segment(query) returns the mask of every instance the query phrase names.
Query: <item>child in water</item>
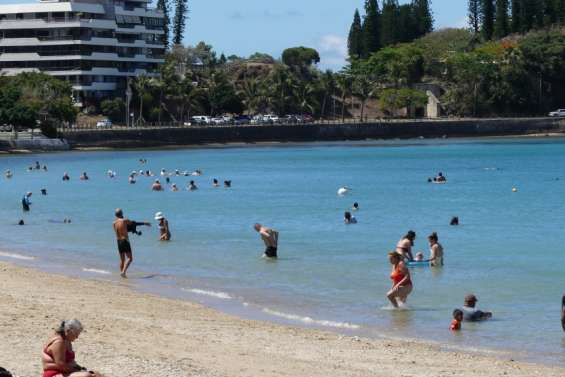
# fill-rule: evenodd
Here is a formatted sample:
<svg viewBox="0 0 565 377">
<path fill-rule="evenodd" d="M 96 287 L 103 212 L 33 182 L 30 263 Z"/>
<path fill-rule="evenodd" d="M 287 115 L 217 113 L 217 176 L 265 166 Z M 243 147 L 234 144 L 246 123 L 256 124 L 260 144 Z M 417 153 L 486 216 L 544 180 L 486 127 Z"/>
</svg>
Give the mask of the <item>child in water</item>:
<svg viewBox="0 0 565 377">
<path fill-rule="evenodd" d="M 461 323 L 463 319 L 463 314 L 462 310 L 456 308 L 453 312 L 453 319 L 450 325 L 450 330 L 453 331 L 457 331 L 461 330 Z"/>
<path fill-rule="evenodd" d="M 424 260 L 424 256 L 423 252 L 418 252 L 415 256 L 414 261 L 419 262 L 425 261 Z"/>
</svg>

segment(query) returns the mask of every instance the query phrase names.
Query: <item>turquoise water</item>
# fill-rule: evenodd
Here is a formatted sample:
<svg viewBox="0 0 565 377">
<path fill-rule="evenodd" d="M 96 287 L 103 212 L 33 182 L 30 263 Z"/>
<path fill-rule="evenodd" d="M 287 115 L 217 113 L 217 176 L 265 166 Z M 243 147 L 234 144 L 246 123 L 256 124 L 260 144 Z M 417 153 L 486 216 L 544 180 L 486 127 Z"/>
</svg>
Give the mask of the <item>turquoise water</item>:
<svg viewBox="0 0 565 377">
<path fill-rule="evenodd" d="M 123 207 L 127 218 L 151 221 L 155 212 L 162 211 L 169 220 L 173 241 L 159 244 L 156 223 L 140 237 L 131 236 L 135 257 L 127 284 L 177 297 L 194 299 L 230 312 L 263 319 L 333 329 L 355 335 L 386 336 L 432 340 L 452 347 L 494 352 L 507 357 L 554 363 L 565 362 L 565 338 L 559 322 L 560 298 L 565 292 L 565 212 L 562 205 L 565 194 L 565 139 L 495 139 L 333 144 L 310 144 L 156 151 L 86 152 L 0 157 L 0 170 L 12 169 L 13 179 L 0 178 L 0 259 L 90 277 L 117 281 L 117 251 L 111 225 L 114 207 Z M 442 270 L 412 269 L 415 288 L 404 311 L 389 310 L 385 295 L 390 286 L 390 267 L 385 255 L 409 228 L 417 232 L 415 251 L 429 253 L 425 236 L 436 230 L 445 249 L 446 265 Z M 157 173 L 162 169 L 203 170 L 202 177 L 171 177 L 183 189 L 192 178 L 201 189 L 194 192 L 150 192 L 151 178 L 140 177 L 134 186 L 126 182 L 131 170 L 149 169 Z M 461 335 L 448 332 L 452 312 L 470 291 L 479 296 L 479 308 L 494 311 L 494 320 L 479 324 L 465 324 Z M 264 246 L 251 226 L 257 221 L 280 230 L 279 261 L 273 262 L 260 258 Z M 342 215 L 356 200 L 360 205 L 357 225 L 343 225 Z M 22 214 L 20 201 L 24 191 L 34 191 L 31 213 Z M 427 178 L 442 170 L 449 180 L 447 185 L 427 184 Z M 232 180 L 232 189 L 212 188 L 211 179 Z M 49 167 L 49 172 L 25 171 L 37 160 Z M 343 185 L 353 188 L 349 196 L 337 197 L 336 190 Z M 449 219 L 459 215 L 461 226 L 449 227 Z M 92 178 L 88 182 L 77 180 L 83 170 Z M 105 176 L 108 168 L 119 173 L 113 180 Z M 70 216 L 72 224 L 49 222 Z M 71 182 L 60 181 L 65 170 L 71 175 Z M 48 196 L 40 196 L 40 188 L 47 188 Z M 13 225 L 22 217 L 26 226 Z M 142 157 L 149 161 L 145 166 L 137 161 Z"/>
</svg>

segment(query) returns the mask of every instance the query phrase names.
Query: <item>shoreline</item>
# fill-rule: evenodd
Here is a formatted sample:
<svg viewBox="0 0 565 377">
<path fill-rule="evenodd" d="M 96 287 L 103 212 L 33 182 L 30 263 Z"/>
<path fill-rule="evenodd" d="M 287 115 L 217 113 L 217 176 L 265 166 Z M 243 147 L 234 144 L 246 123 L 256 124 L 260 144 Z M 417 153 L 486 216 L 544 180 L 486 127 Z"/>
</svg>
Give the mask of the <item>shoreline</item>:
<svg viewBox="0 0 565 377">
<path fill-rule="evenodd" d="M 256 320 L 241 319 L 189 301 L 170 299 L 135 291 L 126 281 L 117 283 L 55 275 L 2 261 L 0 266 L 3 276 L 0 295 L 5 308 L 1 314 L 5 339 L 0 349 L 4 356 L 3 366 L 19 377 L 26 377 L 41 374 L 39 358 L 41 347 L 59 320 L 73 318 L 81 319 L 87 331 L 75 344 L 78 362 L 91 368 L 101 370 L 107 376 L 131 377 L 139 375 L 161 377 L 176 376 L 399 376 L 460 376 L 467 377 L 480 375 L 499 376 L 565 376 L 565 368 L 519 362 L 462 351 L 446 350 L 446 346 L 416 341 L 385 339 L 370 339 L 347 336 L 328 331 L 284 325 Z"/>
</svg>

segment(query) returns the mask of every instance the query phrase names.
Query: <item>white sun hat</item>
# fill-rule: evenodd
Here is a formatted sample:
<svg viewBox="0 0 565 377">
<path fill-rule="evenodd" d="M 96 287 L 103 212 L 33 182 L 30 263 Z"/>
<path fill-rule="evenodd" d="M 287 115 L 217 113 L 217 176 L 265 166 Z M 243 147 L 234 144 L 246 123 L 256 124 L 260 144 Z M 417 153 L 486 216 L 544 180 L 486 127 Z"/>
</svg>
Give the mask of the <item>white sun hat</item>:
<svg viewBox="0 0 565 377">
<path fill-rule="evenodd" d="M 158 221 L 164 218 L 163 214 L 161 213 L 163 212 L 157 212 L 155 215 L 154 219 Z"/>
</svg>

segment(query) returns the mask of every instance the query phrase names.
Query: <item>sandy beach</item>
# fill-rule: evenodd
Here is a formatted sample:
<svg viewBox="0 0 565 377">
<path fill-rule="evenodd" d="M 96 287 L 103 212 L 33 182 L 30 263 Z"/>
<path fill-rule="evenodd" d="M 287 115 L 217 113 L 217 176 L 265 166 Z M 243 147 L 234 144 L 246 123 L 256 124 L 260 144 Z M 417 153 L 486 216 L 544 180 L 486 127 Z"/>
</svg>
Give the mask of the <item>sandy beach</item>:
<svg viewBox="0 0 565 377">
<path fill-rule="evenodd" d="M 564 376 L 565 369 L 442 350 L 437 346 L 399 341 L 358 339 L 328 332 L 291 327 L 258 321 L 242 320 L 189 302 L 166 299 L 136 292 L 128 288 L 126 283 L 117 284 L 92 280 L 85 280 L 50 274 L 1 262 L 0 267 L 2 276 L 0 287 L 2 339 L 0 351 L 3 366 L 19 377 L 33 377 L 42 374 L 39 359 L 41 347 L 61 319 L 79 318 L 87 330 L 74 345 L 79 363 L 101 371 L 108 377 L 231 376 L 467 376 Z"/>
</svg>

